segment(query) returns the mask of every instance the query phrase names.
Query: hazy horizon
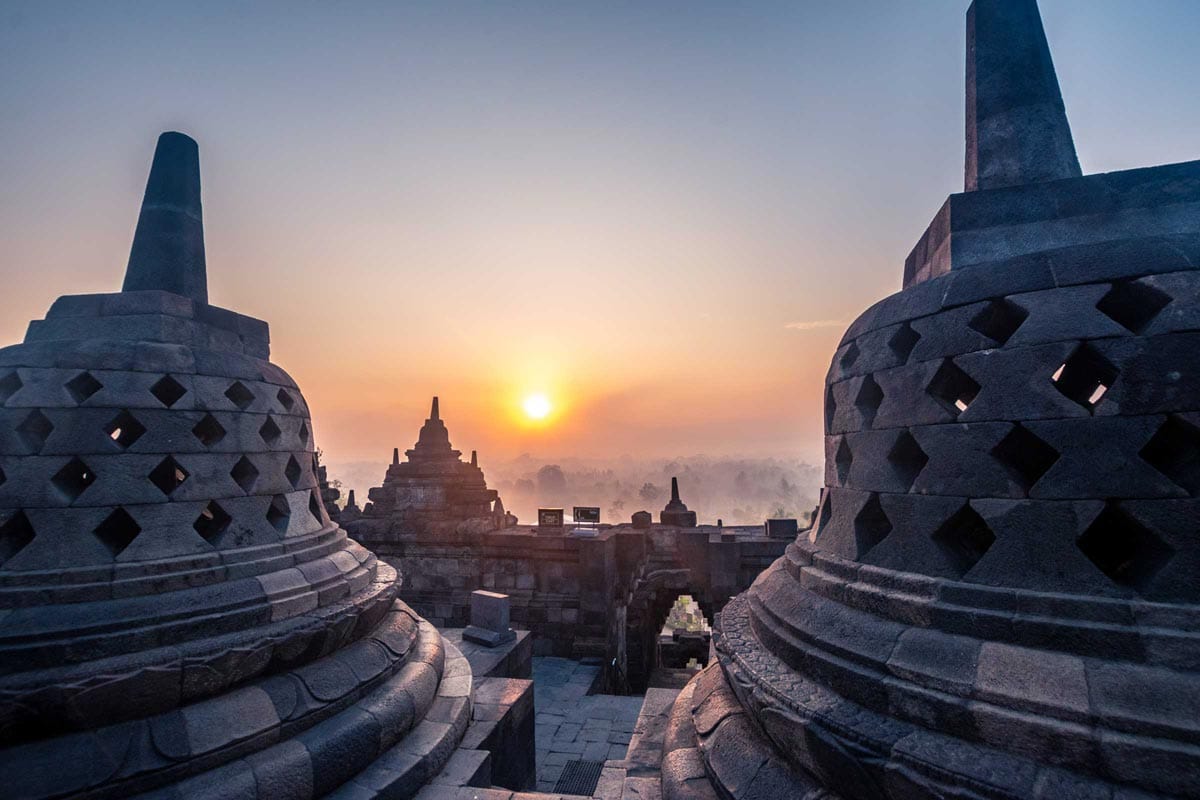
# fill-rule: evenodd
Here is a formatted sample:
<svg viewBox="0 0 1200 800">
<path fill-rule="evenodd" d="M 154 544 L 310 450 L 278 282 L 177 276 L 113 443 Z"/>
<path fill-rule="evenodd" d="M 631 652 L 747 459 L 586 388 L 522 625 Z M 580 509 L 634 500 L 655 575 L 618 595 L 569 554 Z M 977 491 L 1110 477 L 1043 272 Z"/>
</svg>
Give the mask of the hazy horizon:
<svg viewBox="0 0 1200 800">
<path fill-rule="evenodd" d="M 868 305 L 899 288 L 903 260 L 949 192 L 962 190 L 964 0 L 901 3 L 854 0 L 844 3 L 390 4 L 327 5 L 7 2 L 0 11 L 0 256 L 0 344 L 15 343 L 58 295 L 119 290 L 155 139 L 162 130 L 182 129 L 200 142 L 211 301 L 271 323 L 273 356 L 304 389 L 327 463 L 385 463 L 393 447 L 410 447 L 436 393 L 456 446 L 494 464 L 528 453 L 650 460 L 685 453 L 821 462 L 821 384 L 843 328 Z M 1085 173 L 1193 159 L 1199 110 L 1194 37 L 1200 6 L 1179 0 L 1137 5 L 1110 0 L 1041 0 L 1041 10 Z M 544 393 L 554 410 L 541 422 L 522 415 L 522 401 Z"/>
</svg>

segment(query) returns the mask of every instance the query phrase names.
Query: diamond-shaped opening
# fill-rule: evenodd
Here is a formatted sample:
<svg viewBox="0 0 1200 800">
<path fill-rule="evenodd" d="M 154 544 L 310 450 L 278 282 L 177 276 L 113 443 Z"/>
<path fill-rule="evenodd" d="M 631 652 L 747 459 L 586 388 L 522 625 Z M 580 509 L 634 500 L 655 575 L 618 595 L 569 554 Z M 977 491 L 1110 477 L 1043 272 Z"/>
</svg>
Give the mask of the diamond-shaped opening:
<svg viewBox="0 0 1200 800">
<path fill-rule="evenodd" d="M 905 322 L 899 328 L 888 340 L 888 346 L 902 362 L 906 362 L 921 337 L 919 333 L 913 329 L 909 323 Z"/>
<path fill-rule="evenodd" d="M 127 449 L 145 434 L 147 429 L 128 410 L 123 410 L 104 427 L 105 434 L 122 449 Z"/>
<path fill-rule="evenodd" d="M 16 371 L 12 371 L 0 378 L 0 405 L 2 405 L 24 385 L 20 379 Z"/>
<path fill-rule="evenodd" d="M 226 436 L 226 431 L 216 418 L 210 414 L 206 414 L 196 425 L 192 430 L 193 435 L 206 447 L 210 447 L 222 440 Z"/>
<path fill-rule="evenodd" d="M 315 491 L 310 491 L 309 508 L 310 513 L 318 523 L 323 523 L 320 504 Z"/>
<path fill-rule="evenodd" d="M 967 323 L 969 327 L 1002 345 L 1015 333 L 1028 316 L 1028 311 L 1006 299 L 993 299 Z"/>
<path fill-rule="evenodd" d="M 1062 394 L 1092 412 L 1116 380 L 1119 370 L 1090 345 L 1085 343 L 1080 345 L 1062 365 L 1053 374 L 1051 380 Z"/>
<path fill-rule="evenodd" d="M 104 387 L 93 375 L 86 371 L 81 373 L 66 383 L 65 387 L 68 391 L 76 403 L 82 403 Z"/>
<path fill-rule="evenodd" d="M 832 428 L 832 424 L 836 414 L 837 406 L 833 393 L 832 386 L 827 386 L 826 390 L 824 407 L 825 423 L 825 430 L 827 434 L 831 432 Z"/>
<path fill-rule="evenodd" d="M 1200 494 L 1200 429 L 1178 417 L 1170 416 L 1159 428 L 1139 453 L 1144 460 L 1193 496 Z"/>
<path fill-rule="evenodd" d="M 255 397 L 252 391 L 239 381 L 235 381 L 226 391 L 224 394 L 239 410 L 244 410 L 254 401 Z"/>
<path fill-rule="evenodd" d="M 1060 454 L 1053 447 L 1021 425 L 1017 423 L 992 450 L 991 455 L 1004 466 L 1027 493 L 1059 458 Z"/>
<path fill-rule="evenodd" d="M 0 565 L 2 565 L 14 556 L 31 542 L 35 536 L 35 532 L 23 511 L 17 511 L 10 516 L 0 524 Z"/>
<path fill-rule="evenodd" d="M 914 437 L 907 430 L 901 432 L 887 457 L 895 475 L 904 486 L 905 491 L 909 490 L 929 460 L 927 454 L 922 450 Z"/>
<path fill-rule="evenodd" d="M 296 403 L 290 393 L 283 389 L 280 389 L 277 394 L 277 398 L 280 404 L 285 410 L 290 411 Z"/>
<path fill-rule="evenodd" d="M 269 445 L 273 445 L 278 442 L 281 435 L 281 430 L 269 414 L 259 431 L 261 438 Z"/>
<path fill-rule="evenodd" d="M 302 469 L 300 465 L 297 461 L 294 456 L 290 456 L 287 464 L 285 468 L 285 475 L 293 487 L 296 488 L 302 475 Z"/>
<path fill-rule="evenodd" d="M 96 479 L 96 475 L 87 464 L 77 457 L 73 458 L 51 478 L 51 483 L 67 502 L 74 502 Z"/>
<path fill-rule="evenodd" d="M 969 408 L 981 389 L 980 385 L 950 359 L 945 359 L 931 380 L 927 388 L 928 393 L 956 417 Z"/>
<path fill-rule="evenodd" d="M 128 547 L 141 531 L 140 527 L 130 514 L 122 508 L 117 508 L 102 522 L 94 529 L 93 533 L 106 547 L 115 558 Z"/>
<path fill-rule="evenodd" d="M 35 409 L 29 413 L 16 429 L 19 435 L 28 448 L 37 451 L 41 449 L 54 429 L 53 423 L 39 410 Z"/>
<path fill-rule="evenodd" d="M 843 354 L 840 360 L 840 365 L 842 369 L 846 369 L 852 366 L 854 362 L 858 359 L 860 352 L 856 342 L 852 341 Z"/>
<path fill-rule="evenodd" d="M 1097 309 L 1133 333 L 1141 333 L 1146 327 L 1172 300 L 1170 296 L 1158 289 L 1140 281 L 1127 281 L 1115 283 L 1096 305 Z"/>
<path fill-rule="evenodd" d="M 266 513 L 266 517 L 269 523 L 280 533 L 286 533 L 289 524 L 290 516 L 290 506 L 285 495 L 275 495 L 272 499 L 269 505 Z"/>
<path fill-rule="evenodd" d="M 872 423 L 884 397 L 882 390 L 872 376 L 868 375 L 864 378 L 854 402 L 856 407 L 862 415 L 864 420 L 864 427 L 869 427 Z"/>
<path fill-rule="evenodd" d="M 1156 535 L 1127 514 L 1114 503 L 1108 503 L 1098 516 L 1077 541 L 1077 546 L 1092 563 L 1114 582 L 1144 593 L 1155 576 L 1173 555 L 1173 550 Z"/>
<path fill-rule="evenodd" d="M 854 520 L 854 528 L 856 544 L 856 558 L 860 558 L 884 539 L 891 531 L 893 527 L 890 521 L 884 512 L 877 493 L 872 493 L 869 499 Z"/>
<path fill-rule="evenodd" d="M 960 579 L 980 560 L 995 541 L 995 536 L 979 514 L 969 505 L 965 505 L 939 527 L 932 537 Z"/>
<path fill-rule="evenodd" d="M 840 484 L 845 484 L 849 474 L 853 461 L 853 455 L 845 437 L 843 436 L 835 453 L 835 466 L 838 480 Z"/>
<path fill-rule="evenodd" d="M 3 485 L 6 481 L 7 479 L 3 469 L 0 469 L 0 485 Z"/>
<path fill-rule="evenodd" d="M 228 513 L 216 502 L 212 500 L 204 509 L 194 522 L 193 527 L 201 537 L 211 544 L 216 544 L 229 527 L 232 519 Z"/>
<path fill-rule="evenodd" d="M 309 440 L 310 432 L 306 423 L 302 422 L 299 428 L 298 433 L 299 438 L 302 445 L 307 446 Z"/>
<path fill-rule="evenodd" d="M 148 477 L 165 495 L 169 496 L 189 477 L 189 473 L 169 455 L 152 470 Z"/>
<path fill-rule="evenodd" d="M 153 385 L 150 390 L 153 395 L 166 407 L 171 407 L 182 398 L 187 391 L 181 384 L 169 375 L 162 378 Z"/>
<path fill-rule="evenodd" d="M 259 475 L 259 471 L 247 457 L 243 456 L 234 466 L 230 473 L 232 478 L 244 492 L 249 493 L 253 490 L 254 486 Z"/>
</svg>

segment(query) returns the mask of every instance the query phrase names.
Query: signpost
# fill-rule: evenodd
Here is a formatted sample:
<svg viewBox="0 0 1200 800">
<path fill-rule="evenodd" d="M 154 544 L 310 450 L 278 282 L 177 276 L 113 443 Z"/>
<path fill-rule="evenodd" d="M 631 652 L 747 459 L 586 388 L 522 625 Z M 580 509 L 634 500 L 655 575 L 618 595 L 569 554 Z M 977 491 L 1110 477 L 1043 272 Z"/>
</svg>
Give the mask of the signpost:
<svg viewBox="0 0 1200 800">
<path fill-rule="evenodd" d="M 573 520 L 576 526 L 571 533 L 576 536 L 593 537 L 597 535 L 600 521 L 600 507 L 583 507 L 575 506 L 573 510 Z"/>
<path fill-rule="evenodd" d="M 564 524 L 564 510 L 561 508 L 538 508 L 538 527 L 556 527 L 561 528 Z"/>
</svg>

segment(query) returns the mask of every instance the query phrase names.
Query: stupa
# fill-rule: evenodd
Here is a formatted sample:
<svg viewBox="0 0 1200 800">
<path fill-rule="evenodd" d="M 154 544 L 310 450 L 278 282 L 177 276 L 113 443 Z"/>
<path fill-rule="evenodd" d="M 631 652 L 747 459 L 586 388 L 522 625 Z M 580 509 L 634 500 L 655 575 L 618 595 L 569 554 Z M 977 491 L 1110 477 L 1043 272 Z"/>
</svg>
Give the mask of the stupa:
<svg viewBox="0 0 1200 800">
<path fill-rule="evenodd" d="M 697 517 L 696 512 L 690 511 L 680 498 L 677 476 L 671 478 L 671 495 L 669 501 L 660 513 L 660 524 L 681 527 L 697 527 Z"/>
<path fill-rule="evenodd" d="M 471 669 L 437 630 L 396 599 L 398 574 L 332 524 L 319 493 L 310 411 L 295 381 L 270 361 L 267 323 L 208 304 L 197 144 L 184 134 L 166 133 L 159 138 L 121 293 L 60 297 L 18 345 L 0 349 L 0 773 L 5 797 L 281 798 L 410 796 L 445 763 L 469 722 Z"/>
<path fill-rule="evenodd" d="M 381 486 L 369 489 L 369 503 L 364 509 L 360 523 L 364 532 L 383 533 L 372 526 L 372 519 L 391 519 L 403 531 L 453 529 L 457 525 L 470 520 L 491 520 L 498 491 L 488 488 L 474 452 L 469 463 L 462 460 L 460 451 L 452 448 L 447 428 L 440 417 L 438 397 L 433 397 L 429 419 L 424 422 L 414 447 L 406 451 L 406 460 L 402 462 L 396 449 Z"/>
<path fill-rule="evenodd" d="M 753 585 L 724 608 L 713 631 L 717 658 L 675 701 L 663 759 L 663 798 L 778 797 L 880 800 L 1200 797 L 1200 161 L 1082 176 L 1035 0 L 976 0 L 967 13 L 967 149 L 964 193 L 951 195 L 905 262 L 903 290 L 877 303 L 851 324 L 831 362 L 825 394 L 826 475 L 817 519 Z"/>
</svg>

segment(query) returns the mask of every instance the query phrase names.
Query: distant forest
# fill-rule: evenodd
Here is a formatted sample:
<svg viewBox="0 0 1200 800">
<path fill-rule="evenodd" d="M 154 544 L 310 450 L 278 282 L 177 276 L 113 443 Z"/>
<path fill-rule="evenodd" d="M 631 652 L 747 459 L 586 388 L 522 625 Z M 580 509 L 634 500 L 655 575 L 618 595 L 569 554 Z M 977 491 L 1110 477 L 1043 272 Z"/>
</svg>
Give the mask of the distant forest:
<svg viewBox="0 0 1200 800">
<path fill-rule="evenodd" d="M 572 506 L 600 506 L 604 523 L 628 522 L 632 513 L 645 509 L 656 516 L 669 499 L 671 476 L 679 478 L 681 498 L 702 524 L 715 524 L 718 518 L 730 525 L 758 524 L 768 517 L 794 517 L 805 521 L 816 504 L 822 476 L 819 468 L 797 460 L 696 456 L 672 459 L 541 459 L 526 455 L 511 461 L 481 464 L 490 487 L 498 489 L 507 509 L 517 515 L 523 523 L 534 523 L 538 506 L 564 507 L 569 514 Z M 366 504 L 367 488 L 381 484 L 386 464 L 328 464 L 330 479 L 340 481 L 344 490 L 355 487 L 358 505 Z"/>
</svg>

